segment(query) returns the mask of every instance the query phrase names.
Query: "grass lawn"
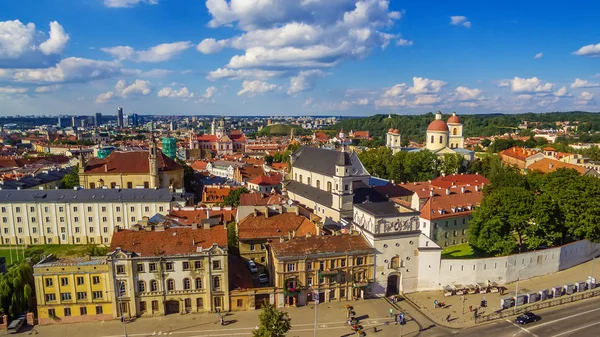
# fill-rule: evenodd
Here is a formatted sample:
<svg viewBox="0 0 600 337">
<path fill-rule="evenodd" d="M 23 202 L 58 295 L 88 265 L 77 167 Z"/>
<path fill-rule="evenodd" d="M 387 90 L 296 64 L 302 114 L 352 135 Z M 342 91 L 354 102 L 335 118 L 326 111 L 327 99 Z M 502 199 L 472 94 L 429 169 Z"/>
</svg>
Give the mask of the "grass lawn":
<svg viewBox="0 0 600 337">
<path fill-rule="evenodd" d="M 93 247 L 97 247 L 94 245 L 60 245 L 56 244 L 54 245 L 32 245 L 25 249 L 25 257 L 47 255 L 52 254 L 60 258 L 77 257 L 85 256 L 86 254 L 95 255 L 102 255 L 107 252 L 101 248 L 97 252 L 92 252 Z M 13 262 L 17 262 L 23 259 L 23 250 L 21 246 L 17 248 L 13 245 Z M 2 246 L 0 249 L 0 256 L 6 257 L 6 262 L 8 266 L 11 263 L 9 246 Z M 14 253 L 18 251 L 18 256 Z"/>
<path fill-rule="evenodd" d="M 443 249 L 441 257 L 444 259 L 468 259 L 481 258 L 488 257 L 488 255 L 484 253 L 476 253 L 473 249 L 468 243 L 464 243 L 459 245 L 447 247 L 448 248 Z"/>
</svg>

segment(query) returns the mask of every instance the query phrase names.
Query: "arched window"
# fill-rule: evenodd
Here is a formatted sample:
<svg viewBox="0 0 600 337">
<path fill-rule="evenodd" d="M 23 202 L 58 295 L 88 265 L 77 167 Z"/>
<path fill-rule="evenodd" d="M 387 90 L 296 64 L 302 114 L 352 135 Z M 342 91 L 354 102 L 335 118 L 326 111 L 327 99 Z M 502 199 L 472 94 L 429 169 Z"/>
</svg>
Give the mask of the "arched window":
<svg viewBox="0 0 600 337">
<path fill-rule="evenodd" d="M 320 180 L 316 180 L 316 187 L 319 188 L 320 188 Z"/>
<path fill-rule="evenodd" d="M 183 281 L 183 286 L 184 290 L 188 290 L 191 289 L 191 283 L 189 278 L 185 278 Z"/>
<path fill-rule="evenodd" d="M 443 136 L 440 135 L 439 139 L 439 143 L 442 144 L 443 142 Z"/>
<path fill-rule="evenodd" d="M 167 282 L 167 289 L 168 291 L 172 291 L 175 290 L 175 281 L 171 279 L 168 279 Z"/>
<path fill-rule="evenodd" d="M 196 289 L 202 289 L 202 280 L 201 278 L 197 278 L 196 277 L 195 282 Z"/>
<path fill-rule="evenodd" d="M 138 282 L 138 291 L 141 292 L 145 292 L 146 287 L 145 286 L 145 282 L 141 280 L 139 281 Z"/>
<path fill-rule="evenodd" d="M 158 290 L 157 283 L 157 281 L 155 280 L 151 280 L 150 283 L 150 291 L 154 292 Z"/>
<path fill-rule="evenodd" d="M 453 135 L 458 135 L 458 129 L 457 128 L 453 128 Z"/>
<path fill-rule="evenodd" d="M 430 143 L 434 143 L 434 136 L 432 135 L 430 139 Z"/>
<path fill-rule="evenodd" d="M 303 182 L 303 178 L 301 174 L 300 174 L 299 178 L 299 182 L 302 183 Z"/>
<path fill-rule="evenodd" d="M 310 185 L 311 183 L 311 178 L 309 177 L 307 177 L 307 185 Z"/>
<path fill-rule="evenodd" d="M 332 183 L 331 182 L 327 182 L 327 191 L 330 192 L 331 192 L 332 187 Z"/>
</svg>

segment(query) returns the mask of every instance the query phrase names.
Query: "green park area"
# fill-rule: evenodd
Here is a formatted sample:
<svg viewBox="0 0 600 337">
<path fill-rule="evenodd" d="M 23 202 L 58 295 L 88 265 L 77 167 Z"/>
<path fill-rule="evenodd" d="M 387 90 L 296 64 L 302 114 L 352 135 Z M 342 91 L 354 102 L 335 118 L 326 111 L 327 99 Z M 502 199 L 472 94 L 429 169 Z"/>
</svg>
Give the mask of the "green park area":
<svg viewBox="0 0 600 337">
<path fill-rule="evenodd" d="M 467 259 L 482 258 L 489 256 L 483 252 L 475 252 L 468 242 L 460 245 L 452 246 L 448 247 L 442 250 L 442 259 Z"/>
<path fill-rule="evenodd" d="M 7 265 L 21 261 L 24 258 L 31 258 L 33 263 L 37 263 L 42 256 L 46 256 L 52 254 L 60 258 L 77 257 L 89 255 L 92 256 L 98 256 L 106 254 L 107 248 L 95 245 L 36 245 L 27 247 L 21 246 L 4 246 L 0 247 L 0 257 L 5 257 Z"/>
</svg>

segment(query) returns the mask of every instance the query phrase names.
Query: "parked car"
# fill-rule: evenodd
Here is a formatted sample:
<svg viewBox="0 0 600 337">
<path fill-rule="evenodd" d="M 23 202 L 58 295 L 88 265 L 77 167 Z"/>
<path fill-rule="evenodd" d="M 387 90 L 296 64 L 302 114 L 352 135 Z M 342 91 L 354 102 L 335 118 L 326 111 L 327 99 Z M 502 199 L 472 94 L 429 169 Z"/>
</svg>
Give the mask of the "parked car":
<svg viewBox="0 0 600 337">
<path fill-rule="evenodd" d="M 12 321 L 9 325 L 7 329 L 7 330 L 9 334 L 13 334 L 18 333 L 18 332 L 22 327 L 25 323 L 26 320 L 23 316 Z"/>
<path fill-rule="evenodd" d="M 523 325 L 524 324 L 526 324 L 538 321 L 542 318 L 530 312 L 525 312 L 525 313 L 521 315 L 516 318 L 516 322 Z"/>
<path fill-rule="evenodd" d="M 256 265 L 254 261 L 251 260 L 247 262 L 248 267 L 251 272 L 252 273 L 256 273 L 258 270 Z"/>
<path fill-rule="evenodd" d="M 259 282 L 262 284 L 268 284 L 269 282 L 268 276 L 267 275 L 263 273 L 258 276 Z"/>
</svg>

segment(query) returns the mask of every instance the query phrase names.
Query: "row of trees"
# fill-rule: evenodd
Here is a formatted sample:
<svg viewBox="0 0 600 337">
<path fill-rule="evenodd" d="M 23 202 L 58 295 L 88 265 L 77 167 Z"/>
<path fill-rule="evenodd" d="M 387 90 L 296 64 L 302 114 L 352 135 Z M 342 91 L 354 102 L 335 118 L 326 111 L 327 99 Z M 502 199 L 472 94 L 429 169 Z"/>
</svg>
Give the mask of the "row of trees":
<svg viewBox="0 0 600 337">
<path fill-rule="evenodd" d="M 0 274 L 0 314 L 5 314 L 14 318 L 26 312 L 33 307 L 35 296 L 34 292 L 33 269 L 30 263 L 26 261 L 22 261 L 9 267 L 5 274 Z"/>
<path fill-rule="evenodd" d="M 425 150 L 414 152 L 401 151 L 393 155 L 391 149 L 384 147 L 364 151 L 359 153 L 359 158 L 367 170 L 373 175 L 384 179 L 393 180 L 399 182 L 408 182 L 429 180 L 439 176 L 441 172 L 449 174 L 466 172 L 467 168 L 464 164 L 463 156 L 456 154 L 446 154 L 441 158 L 436 154 L 430 151 Z"/>
<path fill-rule="evenodd" d="M 492 255 L 502 255 L 564 244 L 579 239 L 588 239 L 595 242 L 600 241 L 600 179 L 588 176 L 582 176 L 575 170 L 563 169 L 547 174 L 533 171 L 524 176 L 517 169 L 505 167 L 493 160 L 488 168 L 488 177 L 491 184 L 484 189 L 484 197 L 480 206 L 473 212 L 469 227 L 469 243 L 475 248 Z"/>
</svg>

